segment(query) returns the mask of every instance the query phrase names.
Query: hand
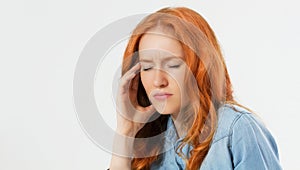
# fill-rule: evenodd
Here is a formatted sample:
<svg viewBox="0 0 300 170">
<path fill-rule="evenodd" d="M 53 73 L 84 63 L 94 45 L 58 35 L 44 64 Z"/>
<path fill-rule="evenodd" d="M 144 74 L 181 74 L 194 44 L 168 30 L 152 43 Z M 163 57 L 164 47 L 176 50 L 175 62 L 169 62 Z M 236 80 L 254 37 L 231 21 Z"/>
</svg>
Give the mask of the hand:
<svg viewBox="0 0 300 170">
<path fill-rule="evenodd" d="M 138 82 L 136 79 L 141 67 L 140 63 L 138 63 L 134 66 L 121 77 L 118 91 L 117 96 L 117 100 L 116 104 L 117 108 L 117 132 L 123 135 L 134 137 L 136 133 L 140 130 L 153 114 L 155 111 L 154 107 L 151 105 L 147 107 L 143 107 L 138 104 L 137 97 Z"/>
</svg>

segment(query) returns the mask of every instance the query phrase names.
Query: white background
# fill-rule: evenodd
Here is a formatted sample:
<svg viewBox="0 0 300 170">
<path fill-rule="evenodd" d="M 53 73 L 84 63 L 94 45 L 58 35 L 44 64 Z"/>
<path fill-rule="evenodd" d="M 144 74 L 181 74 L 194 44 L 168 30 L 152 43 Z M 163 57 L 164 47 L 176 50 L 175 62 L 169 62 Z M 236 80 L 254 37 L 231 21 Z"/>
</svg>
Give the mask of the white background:
<svg viewBox="0 0 300 170">
<path fill-rule="evenodd" d="M 299 166 L 299 143 L 300 113 L 297 106 L 300 102 L 299 58 L 300 24 L 299 2 L 291 0 L 280 1 L 272 0 L 261 1 L 257 0 L 247 1 L 232 0 L 222 1 L 211 0 L 201 1 L 143 1 L 139 0 L 131 1 L 69 1 L 13 0 L 0 2 L 0 106 L 0 170 L 7 170 L 92 170 L 108 168 L 109 164 L 110 154 L 97 147 L 83 132 L 77 119 L 73 104 L 72 84 L 76 63 L 83 48 L 89 39 L 98 31 L 105 26 L 125 16 L 136 14 L 153 12 L 163 7 L 172 6 L 186 6 L 195 10 L 204 16 L 213 28 L 220 42 L 232 80 L 236 98 L 240 103 L 254 110 L 262 117 L 278 143 L 281 161 L 284 169 L 294 170 Z M 113 126 L 112 117 L 108 118 L 108 124 Z"/>
</svg>

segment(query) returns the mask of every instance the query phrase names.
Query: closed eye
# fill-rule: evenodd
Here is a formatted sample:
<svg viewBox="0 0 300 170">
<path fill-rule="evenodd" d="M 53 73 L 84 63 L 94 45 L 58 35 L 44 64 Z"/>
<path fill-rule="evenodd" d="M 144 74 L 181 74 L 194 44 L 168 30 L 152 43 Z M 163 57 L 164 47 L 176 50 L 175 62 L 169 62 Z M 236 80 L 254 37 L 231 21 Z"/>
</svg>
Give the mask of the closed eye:
<svg viewBox="0 0 300 170">
<path fill-rule="evenodd" d="M 147 71 L 151 69 L 153 67 L 150 67 L 146 68 L 142 68 L 143 71 Z"/>
<path fill-rule="evenodd" d="M 179 65 L 171 65 L 173 66 L 169 66 L 169 68 L 177 68 L 181 66 Z"/>
</svg>

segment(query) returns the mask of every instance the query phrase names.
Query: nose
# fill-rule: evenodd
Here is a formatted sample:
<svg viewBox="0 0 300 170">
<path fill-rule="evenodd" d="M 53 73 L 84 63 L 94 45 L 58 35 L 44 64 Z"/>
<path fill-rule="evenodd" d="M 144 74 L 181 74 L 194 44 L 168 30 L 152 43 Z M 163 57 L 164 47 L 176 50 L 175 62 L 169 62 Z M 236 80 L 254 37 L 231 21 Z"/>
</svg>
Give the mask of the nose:
<svg viewBox="0 0 300 170">
<path fill-rule="evenodd" d="M 153 85 L 158 88 L 162 88 L 168 86 L 168 82 L 166 73 L 163 70 L 157 69 L 156 68 L 154 78 Z"/>
</svg>

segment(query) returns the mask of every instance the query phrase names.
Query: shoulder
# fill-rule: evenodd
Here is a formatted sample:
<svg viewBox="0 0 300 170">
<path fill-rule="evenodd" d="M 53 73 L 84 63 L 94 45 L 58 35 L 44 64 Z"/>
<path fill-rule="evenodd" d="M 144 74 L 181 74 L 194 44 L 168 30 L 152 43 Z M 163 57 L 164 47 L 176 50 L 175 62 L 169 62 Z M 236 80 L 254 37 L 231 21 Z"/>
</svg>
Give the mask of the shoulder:
<svg viewBox="0 0 300 170">
<path fill-rule="evenodd" d="M 217 130 L 214 137 L 214 142 L 215 142 L 226 137 L 228 137 L 232 135 L 235 129 L 237 129 L 237 126 L 241 126 L 255 122 L 256 122 L 261 125 L 259 126 L 264 126 L 262 122 L 258 117 L 258 116 L 246 109 L 236 105 L 230 104 L 224 104 L 218 109 L 217 114 Z"/>
<path fill-rule="evenodd" d="M 271 134 L 257 115 L 248 110 L 236 105 L 226 104 L 218 109 L 217 114 L 218 122 L 216 131 L 208 153 L 200 169 L 218 169 L 220 166 L 224 169 L 233 169 L 237 170 L 248 169 L 252 169 L 263 170 L 268 169 L 281 170 L 278 153 L 277 146 Z"/>
<path fill-rule="evenodd" d="M 241 107 L 234 105 L 230 105 L 226 104 L 218 109 L 218 119 L 217 130 L 213 140 L 213 144 L 217 143 L 222 143 L 226 145 L 230 152 L 233 159 L 233 164 L 236 169 L 238 167 L 242 169 L 248 167 L 253 167 L 255 163 L 255 169 L 263 169 L 267 167 L 273 167 L 270 169 L 281 169 L 279 162 L 279 158 L 277 146 L 275 141 L 269 130 L 266 127 L 263 122 L 256 114 Z"/>
<path fill-rule="evenodd" d="M 242 107 L 236 105 L 230 104 L 225 104 L 219 108 L 217 112 L 217 114 L 218 120 L 216 133 L 215 133 L 213 142 L 217 142 L 217 141 L 222 139 L 228 137 L 229 142 L 228 145 L 232 145 L 231 144 L 234 137 L 237 141 L 240 137 L 244 140 L 246 140 L 251 137 L 257 139 L 255 140 L 259 140 L 262 139 L 258 137 L 262 137 L 269 140 L 270 140 L 273 144 L 274 140 L 270 132 L 267 128 L 262 119 L 256 114 Z M 248 142 L 252 142 L 254 141 L 250 141 Z M 260 134 L 260 136 L 257 135 Z"/>
</svg>

